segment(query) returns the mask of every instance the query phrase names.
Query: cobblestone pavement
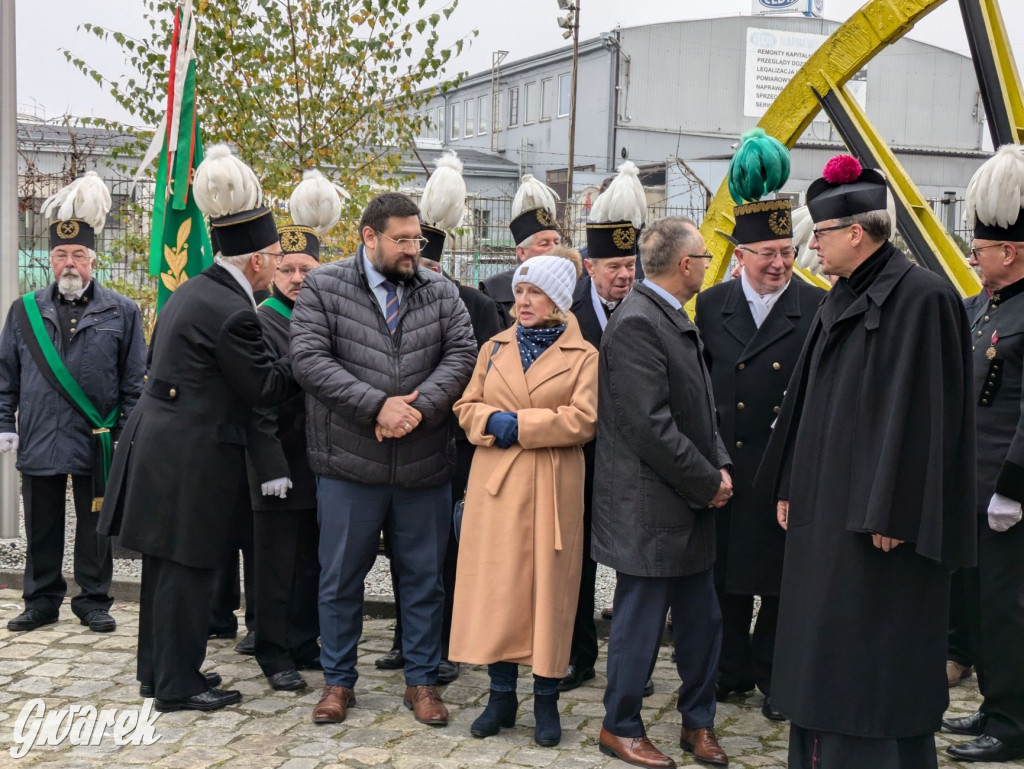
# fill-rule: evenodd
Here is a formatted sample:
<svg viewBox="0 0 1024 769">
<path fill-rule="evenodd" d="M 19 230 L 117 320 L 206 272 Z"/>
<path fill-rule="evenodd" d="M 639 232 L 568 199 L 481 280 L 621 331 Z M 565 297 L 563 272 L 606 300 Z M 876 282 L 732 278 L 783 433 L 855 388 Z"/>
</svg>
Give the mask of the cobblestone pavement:
<svg viewBox="0 0 1024 769">
<path fill-rule="evenodd" d="M 20 612 L 20 595 L 15 590 L 0 590 L 0 767 L 112 769 L 150 765 L 156 768 L 241 767 L 248 769 L 321 769 L 377 767 L 455 769 L 498 765 L 584 769 L 627 765 L 599 754 L 597 741 L 602 715 L 603 669 L 586 685 L 561 697 L 563 740 L 556 749 L 539 748 L 532 743 L 532 702 L 526 670 L 520 685 L 521 702 L 517 726 L 489 739 L 473 739 L 468 728 L 487 700 L 486 669 L 470 668 L 442 693 L 452 715 L 449 727 L 439 729 L 419 725 L 401 703 L 404 686 L 401 671 L 376 671 L 371 661 L 389 648 L 393 621 L 367 619 L 360 651 L 357 702 L 343 725 L 315 726 L 309 719 L 323 681 L 321 673 L 303 672 L 311 687 L 297 694 L 271 691 L 254 660 L 234 653 L 232 640 L 211 640 L 206 667 L 221 672 L 227 687 L 242 691 L 244 702 L 213 713 L 182 712 L 158 714 L 153 730 L 161 738 L 152 745 L 116 746 L 110 728 L 98 746 L 35 746 L 22 759 L 11 758 L 10 749 L 15 746 L 15 722 L 29 699 L 42 698 L 48 709 L 78 706 L 141 708 L 134 673 L 138 605 L 117 603 L 112 611 L 120 626 L 114 634 L 95 634 L 80 624 L 65 602 L 59 623 L 28 633 L 8 633 L 5 621 Z M 734 767 L 785 767 L 788 728 L 765 720 L 760 714 L 761 696 L 753 694 L 718 706 L 718 733 Z M 654 678 L 656 693 L 645 701 L 644 717 L 651 739 L 683 767 L 697 766 L 678 747 L 680 718 L 674 709 L 674 688 L 679 684 L 666 647 L 662 648 Z M 979 698 L 974 678 L 952 690 L 951 712 L 966 714 L 978 708 Z M 964 739 L 939 735 L 940 752 L 950 739 Z M 940 767 L 960 766 L 940 758 Z"/>
</svg>

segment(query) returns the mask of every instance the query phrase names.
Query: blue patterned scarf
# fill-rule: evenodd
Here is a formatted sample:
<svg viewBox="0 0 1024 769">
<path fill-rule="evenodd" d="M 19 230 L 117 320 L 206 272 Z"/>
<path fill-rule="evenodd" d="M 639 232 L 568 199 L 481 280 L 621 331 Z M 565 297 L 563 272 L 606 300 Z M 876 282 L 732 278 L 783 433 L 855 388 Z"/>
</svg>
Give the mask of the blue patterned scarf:
<svg viewBox="0 0 1024 769">
<path fill-rule="evenodd" d="M 564 323 L 556 326 L 541 328 L 528 328 L 517 323 L 516 333 L 524 374 L 541 354 L 553 344 L 568 327 Z"/>
</svg>

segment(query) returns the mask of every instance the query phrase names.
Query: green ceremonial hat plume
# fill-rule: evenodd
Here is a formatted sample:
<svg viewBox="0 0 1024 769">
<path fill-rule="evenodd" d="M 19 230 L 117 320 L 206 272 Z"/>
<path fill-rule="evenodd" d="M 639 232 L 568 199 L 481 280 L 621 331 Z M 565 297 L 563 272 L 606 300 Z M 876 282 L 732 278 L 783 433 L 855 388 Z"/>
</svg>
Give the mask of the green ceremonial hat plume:
<svg viewBox="0 0 1024 769">
<path fill-rule="evenodd" d="M 730 240 L 737 244 L 753 243 L 792 238 L 791 203 L 787 198 L 760 202 L 763 197 L 777 192 L 789 178 L 791 163 L 787 147 L 760 128 L 755 128 L 741 136 L 741 143 L 730 164 L 728 175 L 728 185 L 731 196 L 738 205 L 734 208 L 735 226 Z"/>
<path fill-rule="evenodd" d="M 788 149 L 776 139 L 770 136 L 761 128 L 755 128 L 741 136 L 741 143 L 730 164 L 728 176 L 728 185 L 731 196 L 738 205 L 759 200 L 765 195 L 778 191 L 788 180 L 790 172 L 790 154 Z"/>
</svg>

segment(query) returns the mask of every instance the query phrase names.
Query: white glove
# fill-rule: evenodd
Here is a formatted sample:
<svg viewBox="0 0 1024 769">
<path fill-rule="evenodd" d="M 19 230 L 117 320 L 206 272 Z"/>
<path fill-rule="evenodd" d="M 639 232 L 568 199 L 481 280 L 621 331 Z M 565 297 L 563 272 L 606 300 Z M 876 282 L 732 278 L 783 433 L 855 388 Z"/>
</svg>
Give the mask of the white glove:
<svg viewBox="0 0 1024 769">
<path fill-rule="evenodd" d="M 261 484 L 261 492 L 263 496 L 276 496 L 282 499 L 286 498 L 288 490 L 294 486 L 288 477 L 284 477 Z"/>
<path fill-rule="evenodd" d="M 19 444 L 19 436 L 15 433 L 0 433 L 0 453 L 12 453 L 17 451 Z"/>
<path fill-rule="evenodd" d="M 988 508 L 988 522 L 991 529 L 997 532 L 1004 532 L 1022 520 L 1022 506 L 1020 502 L 996 493 L 991 499 Z"/>
</svg>

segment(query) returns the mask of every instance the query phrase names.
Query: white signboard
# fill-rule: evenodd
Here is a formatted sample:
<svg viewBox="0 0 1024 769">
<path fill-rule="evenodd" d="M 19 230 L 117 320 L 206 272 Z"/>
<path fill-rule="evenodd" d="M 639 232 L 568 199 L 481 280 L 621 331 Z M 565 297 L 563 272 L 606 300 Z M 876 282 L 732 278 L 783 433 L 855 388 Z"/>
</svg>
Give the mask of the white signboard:
<svg viewBox="0 0 1024 769">
<path fill-rule="evenodd" d="M 744 116 L 758 118 L 762 117 L 778 95 L 815 51 L 826 41 L 827 36 L 772 29 L 765 29 L 750 27 L 747 32 L 744 104 Z M 863 71 L 849 81 L 848 86 L 856 99 L 863 107 L 866 103 L 866 75 Z M 815 119 L 827 121 L 827 117 L 821 112 Z"/>
<path fill-rule="evenodd" d="M 824 0 L 752 0 L 752 15 L 801 14 L 810 17 L 822 18 Z"/>
</svg>

